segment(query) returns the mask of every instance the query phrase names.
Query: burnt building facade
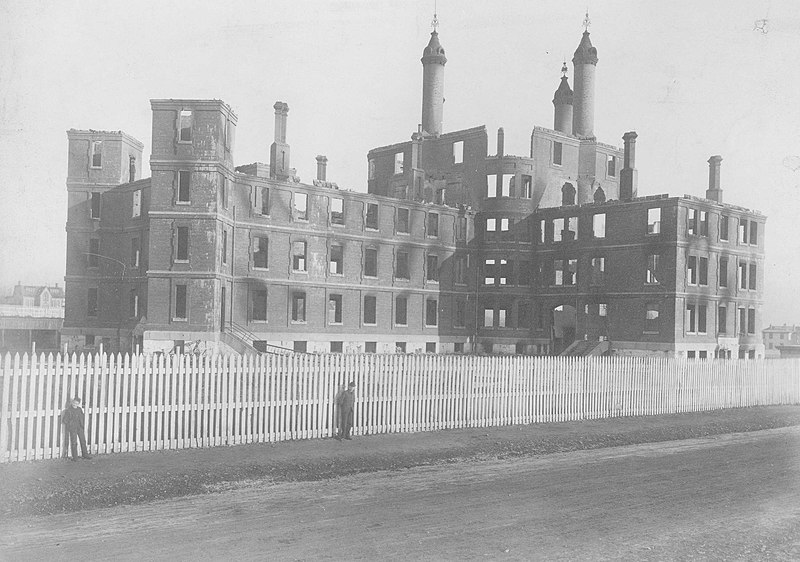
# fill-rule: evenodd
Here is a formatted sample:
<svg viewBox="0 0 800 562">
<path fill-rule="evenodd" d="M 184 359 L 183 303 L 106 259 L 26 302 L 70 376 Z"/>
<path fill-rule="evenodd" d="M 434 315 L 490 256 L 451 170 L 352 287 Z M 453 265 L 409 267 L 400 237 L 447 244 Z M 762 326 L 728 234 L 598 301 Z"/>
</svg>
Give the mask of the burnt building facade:
<svg viewBox="0 0 800 562">
<path fill-rule="evenodd" d="M 344 190 L 326 179 L 327 157 L 317 156 L 317 178 L 309 184 L 301 182 L 292 166 L 288 133 L 288 104 L 276 102 L 274 139 L 267 164 L 234 165 L 236 114 L 219 100 L 153 100 L 151 178 L 140 180 L 142 144 L 121 132 L 69 131 L 67 299 L 64 339 L 71 349 L 93 349 L 101 342 L 109 349 L 154 351 L 459 352 L 548 354 L 561 353 L 660 353 L 699 358 L 764 355 L 759 341 L 765 217 L 721 202 L 720 157 L 712 157 L 706 197 L 637 197 L 634 132 L 623 135 L 624 149 L 599 142 L 594 133 L 594 99 L 598 54 L 585 30 L 573 57 L 575 90 L 570 88 L 565 64 L 554 98 L 553 129 L 533 126 L 527 156 L 506 155 L 503 128 L 497 131 L 494 155 L 484 126 L 446 133 L 443 128 L 445 52 L 435 28 L 423 53 L 422 118 L 409 140 L 373 149 L 368 152 L 367 194 Z"/>
</svg>

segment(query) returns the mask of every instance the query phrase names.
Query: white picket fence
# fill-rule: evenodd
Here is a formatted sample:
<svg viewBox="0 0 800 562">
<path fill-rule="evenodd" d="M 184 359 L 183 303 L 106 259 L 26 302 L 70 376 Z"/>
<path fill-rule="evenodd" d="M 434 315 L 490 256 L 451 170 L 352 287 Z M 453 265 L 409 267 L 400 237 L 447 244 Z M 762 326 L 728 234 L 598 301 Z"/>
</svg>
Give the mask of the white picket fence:
<svg viewBox="0 0 800 562">
<path fill-rule="evenodd" d="M 63 457 L 66 447 L 59 416 L 71 397 L 81 396 L 86 414 L 87 438 L 91 454 L 188 448 L 328 437 L 336 431 L 335 394 L 350 381 L 356 382 L 355 435 L 551 422 L 640 415 L 653 415 L 759 405 L 800 404 L 800 360 L 742 361 L 680 361 L 649 358 L 584 358 L 436 355 L 296 355 L 243 357 L 151 356 L 6 356 L 0 359 L 0 462 Z"/>
</svg>

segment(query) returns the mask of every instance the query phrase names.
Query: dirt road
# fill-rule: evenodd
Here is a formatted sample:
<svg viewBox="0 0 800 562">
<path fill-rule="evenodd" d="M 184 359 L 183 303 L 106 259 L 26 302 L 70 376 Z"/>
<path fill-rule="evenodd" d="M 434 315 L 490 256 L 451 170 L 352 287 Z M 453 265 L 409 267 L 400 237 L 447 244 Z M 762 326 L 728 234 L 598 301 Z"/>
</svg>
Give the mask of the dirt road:
<svg viewBox="0 0 800 562">
<path fill-rule="evenodd" d="M 238 484 L 214 494 L 0 523 L 0 557 L 10 560 L 109 559 L 267 559 L 279 560 L 342 559 L 388 560 L 413 559 L 601 560 L 606 559 L 675 560 L 800 560 L 800 428 L 794 427 L 742 434 L 496 461 L 470 462 L 357 475 L 312 482 Z"/>
</svg>

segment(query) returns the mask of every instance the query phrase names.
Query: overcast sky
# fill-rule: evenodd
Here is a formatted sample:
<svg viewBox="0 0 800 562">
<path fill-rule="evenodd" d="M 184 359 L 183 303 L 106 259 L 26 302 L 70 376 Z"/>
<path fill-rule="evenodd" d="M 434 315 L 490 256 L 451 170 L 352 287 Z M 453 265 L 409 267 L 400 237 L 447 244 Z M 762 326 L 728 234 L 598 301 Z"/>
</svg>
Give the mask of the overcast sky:
<svg viewBox="0 0 800 562">
<path fill-rule="evenodd" d="M 33 284 L 63 283 L 65 249 L 67 128 L 122 130 L 143 141 L 149 159 L 152 98 L 219 98 L 230 104 L 239 117 L 234 157 L 236 165 L 268 160 L 273 131 L 273 102 L 280 100 L 289 104 L 288 137 L 293 165 L 305 182 L 315 178 L 315 154 L 328 155 L 328 179 L 345 188 L 366 192 L 368 149 L 409 139 L 420 120 L 422 67 L 419 60 L 429 37 L 434 0 L 154 2 L 0 0 L 0 287 L 4 292 L 17 281 Z M 598 51 L 595 128 L 599 141 L 620 146 L 622 133 L 636 129 L 639 194 L 705 195 L 708 156 L 721 154 L 724 201 L 766 213 L 766 298 L 764 323 L 800 323 L 800 120 L 798 47 L 800 11 L 795 0 L 681 1 L 589 1 L 592 40 Z M 446 52 L 444 132 L 485 124 L 490 132 L 490 152 L 494 152 L 494 131 L 502 125 L 508 154 L 528 155 L 532 126 L 552 127 L 552 95 L 559 83 L 561 59 L 570 60 L 580 38 L 587 1 L 438 0 L 440 38 Z M 767 18 L 767 34 L 753 28 Z"/>
</svg>

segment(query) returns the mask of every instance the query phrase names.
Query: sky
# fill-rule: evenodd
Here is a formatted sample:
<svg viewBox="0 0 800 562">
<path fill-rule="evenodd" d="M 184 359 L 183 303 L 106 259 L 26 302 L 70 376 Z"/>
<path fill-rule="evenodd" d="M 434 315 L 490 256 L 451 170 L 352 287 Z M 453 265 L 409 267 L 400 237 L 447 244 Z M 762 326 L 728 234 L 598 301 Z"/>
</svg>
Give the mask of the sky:
<svg viewBox="0 0 800 562">
<path fill-rule="evenodd" d="M 434 0 L 350 0 L 190 1 L 0 0 L 0 290 L 4 293 L 19 281 L 29 284 L 63 283 L 65 255 L 67 129 L 122 130 L 142 141 L 149 159 L 151 124 L 150 98 L 216 98 L 229 103 L 239 117 L 234 155 L 235 165 L 268 160 L 273 137 L 274 101 L 290 105 L 287 134 L 293 165 L 304 182 L 315 178 L 317 153 L 328 156 L 328 179 L 347 189 L 366 191 L 368 149 L 410 139 L 421 118 L 422 51 L 429 38 Z M 800 139 L 800 65 L 796 64 L 800 14 L 795 0 L 744 0 L 645 2 L 638 0 L 590 0 L 591 37 L 599 57 L 596 82 L 595 131 L 599 141 L 620 146 L 623 132 L 636 130 L 639 194 L 705 195 L 710 155 L 722 154 L 723 201 L 759 211 L 767 215 L 764 324 L 800 323 Z M 528 155 L 532 126 L 553 127 L 552 95 L 559 84 L 561 61 L 570 60 L 580 39 L 587 1 L 540 0 L 438 0 L 439 36 L 446 51 L 444 132 L 483 125 L 490 131 L 489 152 L 493 154 L 495 129 L 504 126 L 506 154 Z M 767 19 L 765 33 L 755 23 Z"/>
</svg>

